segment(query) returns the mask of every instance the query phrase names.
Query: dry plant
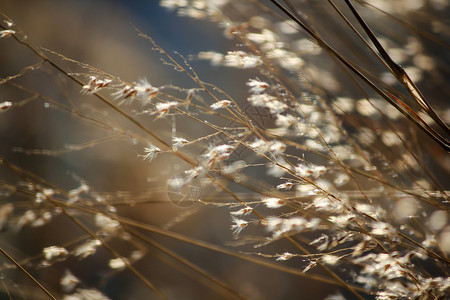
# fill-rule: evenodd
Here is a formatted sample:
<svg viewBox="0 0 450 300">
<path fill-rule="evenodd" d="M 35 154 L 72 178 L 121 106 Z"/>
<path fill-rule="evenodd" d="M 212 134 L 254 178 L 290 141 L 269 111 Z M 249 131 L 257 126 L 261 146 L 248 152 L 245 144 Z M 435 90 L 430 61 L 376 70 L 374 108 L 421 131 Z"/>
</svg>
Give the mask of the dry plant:
<svg viewBox="0 0 450 300">
<path fill-rule="evenodd" d="M 448 1 L 355 1 L 161 0 L 160 5 L 185 18 L 204 19 L 205 24 L 219 26 L 232 45 L 229 50 L 179 54 L 162 48 L 148 35 L 132 25 L 138 37 L 143 39 L 169 70 L 174 70 L 190 80 L 179 84 L 170 76 L 162 86 L 154 84 L 157 74 L 129 82 L 95 67 L 96 61 L 84 62 L 36 45 L 8 16 L 2 14 L 0 35 L 3 47 L 28 50 L 23 69 L 0 80 L 1 130 L 9 155 L 1 153 L 0 204 L 2 299 L 236 299 L 444 299 L 449 288 L 450 226 L 448 222 L 449 157 L 448 54 Z M 8 141 L 8 124 L 31 128 L 35 141 L 12 145 Z M 210 82 L 220 73 L 220 84 Z"/>
</svg>

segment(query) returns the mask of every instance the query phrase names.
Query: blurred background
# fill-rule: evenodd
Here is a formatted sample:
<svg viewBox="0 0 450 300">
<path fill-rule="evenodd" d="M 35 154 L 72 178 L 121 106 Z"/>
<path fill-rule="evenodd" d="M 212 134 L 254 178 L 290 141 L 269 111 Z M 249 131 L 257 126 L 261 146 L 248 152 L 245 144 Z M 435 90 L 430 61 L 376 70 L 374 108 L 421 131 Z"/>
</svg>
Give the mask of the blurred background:
<svg viewBox="0 0 450 300">
<path fill-rule="evenodd" d="M 142 133 L 93 97 L 82 95 L 79 87 L 47 66 L 41 66 L 39 70 L 29 73 L 13 82 L 19 86 L 2 85 L 0 89 L 0 102 L 11 101 L 15 106 L 7 112 L 0 115 L 0 155 L 11 163 L 68 192 L 87 183 L 91 194 L 110 195 L 111 200 L 125 201 L 125 205 L 115 205 L 121 215 L 161 227 L 165 226 L 184 210 L 172 203 L 167 204 L 167 179 L 181 173 L 187 167 L 170 155 L 162 155 L 151 164 L 142 161 L 143 144 L 134 144 L 132 139 L 113 139 L 74 151 L 65 151 L 72 146 L 103 138 L 111 132 L 91 125 L 56 107 L 72 103 L 91 116 L 108 121 L 138 136 Z M 138 36 L 133 25 L 152 38 L 164 49 L 172 54 L 177 51 L 187 58 L 201 51 L 222 51 L 235 45 L 223 37 L 223 30 L 209 21 L 178 17 L 175 12 L 160 7 L 158 1 L 27 1 L 5 0 L 0 2 L 0 10 L 21 28 L 33 45 L 54 51 L 74 60 L 85 63 L 128 82 L 135 82 L 145 78 L 153 85 L 173 84 L 185 88 L 193 88 L 193 83 L 182 74 L 163 64 L 161 58 L 148 42 Z M 20 262 L 35 277 L 58 298 L 63 292 L 59 282 L 67 269 L 83 281 L 82 288 L 97 288 L 112 299 L 160 299 L 129 271 L 117 271 L 107 267 L 111 254 L 101 248 L 96 254 L 80 261 L 75 257 L 43 269 L 39 264 L 42 248 L 74 242 L 80 238 L 86 238 L 86 234 L 64 216 L 55 213 L 53 219 L 43 226 L 28 226 L 12 228 L 6 223 L 0 234 L 0 247 Z M 308 298 L 310 293 L 329 294 L 329 289 L 313 289 L 315 283 L 309 280 L 307 289 L 301 288 L 299 279 L 221 254 L 150 234 L 150 236 L 184 257 L 256 299 L 289 299 L 302 295 Z M 135 266 L 170 299 L 214 299 L 223 292 L 212 291 L 190 271 L 173 262 L 156 249 L 147 249 L 148 253 Z M 209 206 L 197 211 L 196 207 L 185 210 L 188 217 L 172 230 L 223 246 L 233 241 L 228 208 L 220 210 Z M 31 51 L 11 39 L 0 39 L 0 78 L 6 78 L 39 61 Z M 193 60 L 192 64 L 200 77 L 219 86 L 238 98 L 247 89 L 245 77 L 235 70 L 220 69 L 220 73 L 212 71 L 208 63 Z M 3 272 L 3 279 L 13 299 L 48 299 L 21 271 L 6 268 Z M 28 197 L 4 187 L 2 193 L 6 201 L 15 201 L 14 223 L 35 205 Z M 169 140 L 173 125 L 169 122 L 147 122 L 141 118 L 142 123 Z M 1 179 L 22 188 L 21 178 L 6 168 L 1 168 Z M 66 63 L 54 54 L 43 51 L 73 72 L 87 72 L 75 64 Z M 130 246 L 117 240 L 111 245 L 125 255 L 131 251 Z M 202 135 L 194 128 L 185 128 L 179 123 L 180 130 Z M 21 86 L 37 92 L 41 95 L 37 100 Z M 89 225 L 96 228 L 86 216 L 78 216 Z M 0 298 L 8 298 L 6 289 L 0 289 Z M 151 204 L 128 205 L 134 201 L 147 201 Z M 263 293 L 257 287 L 272 286 Z M 41 213 L 53 212 L 51 208 L 42 208 Z M 2 257 L 0 261 L 6 267 L 9 262 Z M 296 286 L 294 293 L 288 286 Z M 140 109 L 130 106 L 126 110 Z"/>
</svg>

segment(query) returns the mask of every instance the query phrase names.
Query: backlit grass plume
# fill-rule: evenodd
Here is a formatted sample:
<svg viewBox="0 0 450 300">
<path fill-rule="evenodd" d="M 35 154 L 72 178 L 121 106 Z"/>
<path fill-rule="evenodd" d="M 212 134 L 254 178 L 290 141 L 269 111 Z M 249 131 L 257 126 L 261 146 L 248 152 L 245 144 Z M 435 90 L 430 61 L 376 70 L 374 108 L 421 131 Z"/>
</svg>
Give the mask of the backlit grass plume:
<svg viewBox="0 0 450 300">
<path fill-rule="evenodd" d="M 96 67 L 96 61 L 82 62 L 77 58 L 36 46 L 15 21 L 2 14 L 0 35 L 3 48 L 20 49 L 21 55 L 7 58 L 26 65 L 0 79 L 0 127 L 6 141 L 0 159 L 1 296 L 8 299 L 278 299 L 444 299 L 449 288 L 450 227 L 448 223 L 449 156 L 448 55 L 448 1 L 353 1 L 161 0 L 160 5 L 187 22 L 194 19 L 206 26 L 217 26 L 223 33 L 224 49 L 207 48 L 197 53 L 167 50 L 138 26 L 130 25 L 130 34 L 146 42 L 149 56 L 158 56 L 167 73 L 152 70 L 130 82 Z"/>
</svg>

